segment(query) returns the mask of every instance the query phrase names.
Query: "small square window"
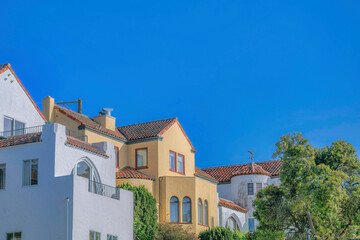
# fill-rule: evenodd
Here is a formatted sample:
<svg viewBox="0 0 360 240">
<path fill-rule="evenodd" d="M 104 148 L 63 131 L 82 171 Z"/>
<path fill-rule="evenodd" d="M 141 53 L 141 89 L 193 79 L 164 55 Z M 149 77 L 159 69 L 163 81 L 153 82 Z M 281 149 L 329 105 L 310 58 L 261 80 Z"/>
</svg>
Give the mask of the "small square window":
<svg viewBox="0 0 360 240">
<path fill-rule="evenodd" d="M 119 237 L 115 236 L 108 234 L 107 236 L 107 240 L 118 240 L 118 238 Z"/>
<path fill-rule="evenodd" d="M 13 233 L 7 233 L 7 238 L 5 239 L 10 240 L 21 240 L 21 232 L 15 232 Z"/>
<path fill-rule="evenodd" d="M 90 233 L 89 240 L 101 240 L 101 236 L 100 232 L 90 231 Z"/>
<path fill-rule="evenodd" d="M 148 166 L 148 155 L 147 148 L 142 148 L 140 149 L 136 149 L 136 169 L 147 168 Z"/>
</svg>

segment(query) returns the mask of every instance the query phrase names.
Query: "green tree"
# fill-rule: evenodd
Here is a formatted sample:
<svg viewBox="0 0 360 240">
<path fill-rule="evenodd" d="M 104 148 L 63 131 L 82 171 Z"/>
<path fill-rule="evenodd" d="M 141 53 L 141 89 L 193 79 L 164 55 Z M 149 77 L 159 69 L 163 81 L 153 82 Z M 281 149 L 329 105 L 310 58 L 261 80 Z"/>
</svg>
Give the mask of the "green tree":
<svg viewBox="0 0 360 240">
<path fill-rule="evenodd" d="M 315 148 L 299 133 L 294 133 L 282 137 L 276 145 L 277 149 L 274 156 L 282 160 L 282 168 L 280 174 L 281 185 L 277 186 L 269 186 L 259 192 L 254 203 L 256 208 L 254 215 L 260 222 L 259 232 L 278 233 L 291 229 L 295 232 L 295 236 L 302 238 L 308 233 L 315 239 L 339 239 L 360 236 L 360 163 L 353 146 L 345 141 L 334 142 L 331 146 L 320 149 Z"/>
<path fill-rule="evenodd" d="M 137 240 L 152 240 L 156 237 L 158 230 L 157 213 L 156 200 L 150 192 L 146 190 L 145 186 L 136 187 L 126 183 L 117 187 L 127 190 L 132 191 L 134 195 L 134 234 Z"/>
<path fill-rule="evenodd" d="M 235 231 L 231 231 L 230 229 L 222 227 L 215 227 L 202 232 L 199 235 L 199 239 L 202 240 L 244 240 L 245 238 L 245 236 L 240 233 L 241 232 Z"/>
<path fill-rule="evenodd" d="M 177 224 L 165 223 L 159 225 L 159 230 L 157 235 L 156 240 L 197 240 L 196 236 L 195 235 L 188 232 L 181 226 Z"/>
</svg>

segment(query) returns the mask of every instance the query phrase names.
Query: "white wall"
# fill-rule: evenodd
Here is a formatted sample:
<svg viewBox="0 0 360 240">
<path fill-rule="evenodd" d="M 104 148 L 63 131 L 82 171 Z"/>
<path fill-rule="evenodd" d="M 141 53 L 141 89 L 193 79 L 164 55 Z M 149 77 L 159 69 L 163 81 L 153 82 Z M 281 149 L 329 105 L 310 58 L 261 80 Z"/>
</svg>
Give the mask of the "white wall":
<svg viewBox="0 0 360 240">
<path fill-rule="evenodd" d="M 246 227 L 245 229 L 246 219 L 246 214 L 242 212 L 234 210 L 233 209 L 222 206 L 219 206 L 219 211 L 220 221 L 219 225 L 223 227 L 226 227 L 226 222 L 228 218 L 233 217 L 236 221 L 239 227 L 241 232 L 245 232 L 247 229 Z"/>
<path fill-rule="evenodd" d="M 229 199 L 230 201 L 231 197 L 231 182 L 226 182 L 228 183 L 219 183 L 217 186 L 217 192 L 218 192 L 220 197 L 225 199 Z"/>
<path fill-rule="evenodd" d="M 41 142 L 0 148 L 0 163 L 6 163 L 6 190 L 0 190 L 0 239 L 5 239 L 7 232 L 21 231 L 23 239 L 28 240 L 48 239 L 55 240 L 66 240 L 66 198 L 70 198 L 70 238 L 74 240 L 89 239 L 89 230 L 95 230 L 102 233 L 102 239 L 106 239 L 106 233 L 117 235 L 121 239 L 132 239 L 133 209 L 132 192 L 121 190 L 120 201 L 88 192 L 88 180 L 71 174 L 78 160 L 86 158 L 92 162 L 99 172 L 102 182 L 108 185 L 115 186 L 115 160 L 112 155 L 114 152 L 111 144 L 99 144 L 105 147 L 110 158 L 106 158 L 86 151 L 65 145 L 66 136 L 64 126 L 57 124 L 45 124 Z M 23 161 L 27 159 L 39 159 L 39 165 L 38 186 L 22 186 L 22 174 Z"/>
<path fill-rule="evenodd" d="M 6 70 L 6 71 L 0 74 L 0 132 L 2 132 L 4 127 L 4 116 L 10 117 L 22 122 L 25 123 L 25 127 L 31 127 L 45 124 L 43 119 L 18 82 L 15 77 L 10 70 Z M 4 79 L 7 78 L 7 80 Z"/>
</svg>

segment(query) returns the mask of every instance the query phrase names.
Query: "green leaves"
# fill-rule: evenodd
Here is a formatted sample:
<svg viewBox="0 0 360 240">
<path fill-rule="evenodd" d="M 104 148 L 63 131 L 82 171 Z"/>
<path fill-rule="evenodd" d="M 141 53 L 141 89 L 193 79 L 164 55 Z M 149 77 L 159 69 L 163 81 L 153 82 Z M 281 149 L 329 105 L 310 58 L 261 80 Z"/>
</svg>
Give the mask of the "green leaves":
<svg viewBox="0 0 360 240">
<path fill-rule="evenodd" d="M 158 230 L 156 200 L 150 192 L 148 192 L 144 186 L 135 187 L 127 183 L 117 187 L 122 188 L 126 190 L 132 191 L 134 195 L 134 233 L 137 240 L 154 240 Z"/>
<path fill-rule="evenodd" d="M 313 239 L 336 239 L 359 236 L 360 212 L 360 163 L 355 150 L 351 144 L 341 140 L 333 143 L 330 147 L 319 149 L 314 148 L 299 132 L 282 136 L 276 145 L 277 149 L 273 157 L 279 157 L 283 162 L 280 175 L 281 183 L 279 187 L 269 186 L 258 193 L 257 198 L 254 203 L 256 207 L 254 215 L 260 222 L 259 230 L 271 232 L 277 232 L 291 229 L 295 231 L 295 235 L 303 236 L 311 232 Z"/>
</svg>

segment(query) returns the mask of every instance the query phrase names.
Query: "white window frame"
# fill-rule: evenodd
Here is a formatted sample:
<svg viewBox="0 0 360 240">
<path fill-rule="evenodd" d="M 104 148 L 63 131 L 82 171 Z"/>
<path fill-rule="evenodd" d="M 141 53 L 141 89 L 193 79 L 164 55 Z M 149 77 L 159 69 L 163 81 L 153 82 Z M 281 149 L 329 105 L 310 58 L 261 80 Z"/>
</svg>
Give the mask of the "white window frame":
<svg viewBox="0 0 360 240">
<path fill-rule="evenodd" d="M 93 234 L 93 239 L 95 240 L 101 240 L 101 233 L 93 230 L 90 230 L 89 233 L 89 240 L 91 239 L 91 235 Z M 99 234 L 99 238 L 97 239 L 97 234 Z"/>
<path fill-rule="evenodd" d="M 11 121 L 11 130 L 7 130 L 3 129 L 4 134 L 5 132 L 6 131 L 6 132 L 10 131 L 10 135 L 6 136 L 5 137 L 17 135 L 21 135 L 25 133 L 24 132 L 20 134 L 15 134 L 17 130 L 18 131 L 22 129 L 25 129 L 26 127 L 26 123 L 15 119 L 11 117 L 5 116 L 4 115 L 3 126 L 4 128 L 5 126 L 4 127 L 5 123 L 5 119 L 7 119 Z M 20 129 L 15 129 L 15 122 L 23 123 L 24 127 Z"/>
<path fill-rule="evenodd" d="M 15 238 L 15 234 L 20 233 L 20 238 L 22 238 L 22 232 L 21 231 L 19 232 L 10 232 L 6 233 L 6 240 L 8 239 L 8 235 L 11 234 L 12 234 L 11 240 L 14 240 Z"/>
<path fill-rule="evenodd" d="M 23 182 L 22 180 L 23 187 L 33 186 L 37 186 L 39 183 L 39 159 L 26 159 L 28 160 L 23 160 L 23 172 L 22 176 L 23 178 Z M 31 182 L 32 178 L 32 162 L 36 160 L 37 162 L 37 182 L 36 184 L 32 184 Z M 29 184 L 25 184 L 25 162 L 26 162 L 28 161 L 30 162 L 29 173 Z"/>
<path fill-rule="evenodd" d="M 5 190 L 6 188 L 6 163 L 0 163 L 0 169 L 3 169 L 3 187 L 2 189 L 0 185 L 0 190 Z"/>
<path fill-rule="evenodd" d="M 113 235 L 109 234 L 107 234 L 107 240 L 118 240 L 118 236 Z"/>
</svg>

